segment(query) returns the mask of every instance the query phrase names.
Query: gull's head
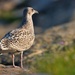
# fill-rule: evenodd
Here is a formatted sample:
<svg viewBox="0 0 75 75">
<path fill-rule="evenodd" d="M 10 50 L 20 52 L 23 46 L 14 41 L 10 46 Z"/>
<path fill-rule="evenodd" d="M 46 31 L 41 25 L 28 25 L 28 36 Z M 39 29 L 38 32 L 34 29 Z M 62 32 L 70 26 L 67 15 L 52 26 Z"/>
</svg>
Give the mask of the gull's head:
<svg viewBox="0 0 75 75">
<path fill-rule="evenodd" d="M 39 12 L 37 11 L 31 7 L 26 7 L 23 12 L 24 15 L 28 15 L 32 16 L 34 14 Z"/>
</svg>

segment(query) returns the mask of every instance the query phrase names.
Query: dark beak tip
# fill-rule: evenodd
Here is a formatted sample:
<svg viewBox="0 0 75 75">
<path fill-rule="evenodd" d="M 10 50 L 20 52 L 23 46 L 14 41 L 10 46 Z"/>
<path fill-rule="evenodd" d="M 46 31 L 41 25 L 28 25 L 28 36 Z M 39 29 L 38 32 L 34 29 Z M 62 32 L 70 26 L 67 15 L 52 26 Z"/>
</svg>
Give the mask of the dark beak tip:
<svg viewBox="0 0 75 75">
<path fill-rule="evenodd" d="M 39 14 L 38 10 L 37 13 L 38 14 Z"/>
</svg>

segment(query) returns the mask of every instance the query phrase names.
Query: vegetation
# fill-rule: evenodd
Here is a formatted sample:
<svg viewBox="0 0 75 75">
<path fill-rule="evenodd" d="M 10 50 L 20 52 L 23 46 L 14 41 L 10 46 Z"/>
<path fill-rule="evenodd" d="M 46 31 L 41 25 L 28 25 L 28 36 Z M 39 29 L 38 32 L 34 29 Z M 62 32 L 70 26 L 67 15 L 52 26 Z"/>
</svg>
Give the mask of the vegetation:
<svg viewBox="0 0 75 75">
<path fill-rule="evenodd" d="M 66 50 L 67 51 L 56 52 L 58 51 L 50 53 L 48 52 L 43 55 L 44 56 L 38 57 L 35 59 L 37 60 L 32 63 L 33 67 L 33 69 L 34 69 L 36 73 L 45 73 L 51 75 L 75 75 L 75 49 L 73 46 L 69 48 L 65 48 Z"/>
<path fill-rule="evenodd" d="M 0 20 L 2 20 L 8 23 L 13 23 L 15 21 L 20 19 L 21 18 L 15 17 L 12 13 L 12 11 L 0 11 Z"/>
</svg>

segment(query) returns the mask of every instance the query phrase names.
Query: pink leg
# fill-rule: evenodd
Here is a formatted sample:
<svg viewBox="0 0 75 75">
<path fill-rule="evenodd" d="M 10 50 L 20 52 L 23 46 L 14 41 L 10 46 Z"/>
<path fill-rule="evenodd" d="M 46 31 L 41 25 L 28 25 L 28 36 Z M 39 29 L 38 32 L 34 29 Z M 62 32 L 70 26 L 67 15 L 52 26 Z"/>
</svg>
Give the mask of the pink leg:
<svg viewBox="0 0 75 75">
<path fill-rule="evenodd" d="M 15 58 L 14 54 L 13 53 L 12 56 L 13 67 L 15 67 L 14 57 Z"/>
<path fill-rule="evenodd" d="M 21 68 L 23 68 L 23 50 L 21 53 Z"/>
</svg>

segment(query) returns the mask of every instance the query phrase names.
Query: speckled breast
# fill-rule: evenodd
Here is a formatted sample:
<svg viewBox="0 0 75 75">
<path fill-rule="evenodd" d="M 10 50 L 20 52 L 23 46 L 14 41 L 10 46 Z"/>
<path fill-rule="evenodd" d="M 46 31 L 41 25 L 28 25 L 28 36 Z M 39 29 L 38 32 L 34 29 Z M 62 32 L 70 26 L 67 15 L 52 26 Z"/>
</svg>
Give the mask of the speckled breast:
<svg viewBox="0 0 75 75">
<path fill-rule="evenodd" d="M 15 38 L 11 40 L 10 41 L 10 47 L 19 51 L 26 50 L 30 48 L 33 44 L 35 37 L 35 35 L 26 35 L 20 38 Z"/>
</svg>

